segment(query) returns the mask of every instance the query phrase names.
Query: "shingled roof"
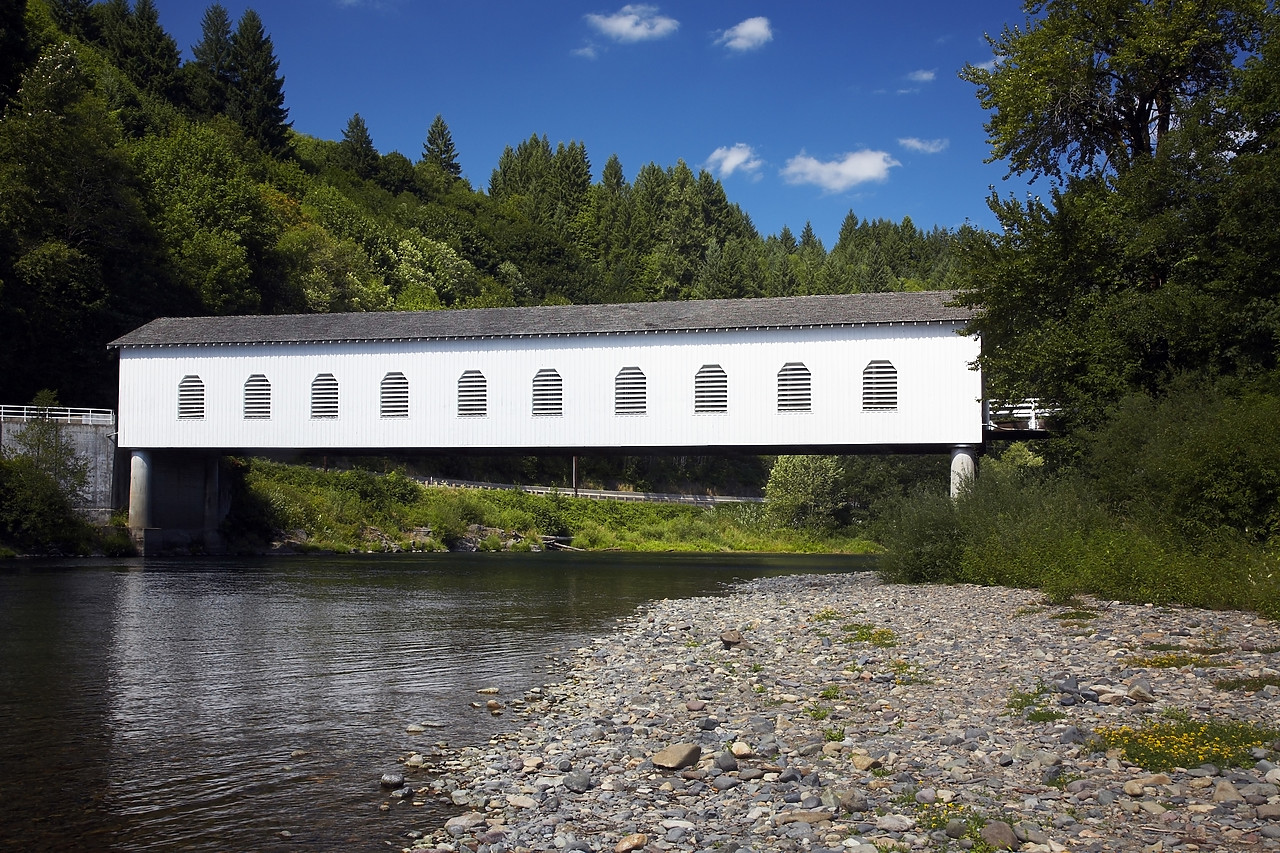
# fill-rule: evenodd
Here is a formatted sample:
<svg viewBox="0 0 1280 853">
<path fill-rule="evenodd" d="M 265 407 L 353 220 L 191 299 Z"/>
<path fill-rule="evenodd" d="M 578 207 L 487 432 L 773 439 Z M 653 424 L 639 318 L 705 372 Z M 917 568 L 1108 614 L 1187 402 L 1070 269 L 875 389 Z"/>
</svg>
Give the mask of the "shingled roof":
<svg viewBox="0 0 1280 853">
<path fill-rule="evenodd" d="M 972 311 L 951 305 L 953 290 L 903 293 L 869 293 L 769 298 L 400 312 L 159 318 L 108 344 L 109 348 L 256 344 L 514 338 L 557 336 L 900 324 L 968 321 Z"/>
</svg>

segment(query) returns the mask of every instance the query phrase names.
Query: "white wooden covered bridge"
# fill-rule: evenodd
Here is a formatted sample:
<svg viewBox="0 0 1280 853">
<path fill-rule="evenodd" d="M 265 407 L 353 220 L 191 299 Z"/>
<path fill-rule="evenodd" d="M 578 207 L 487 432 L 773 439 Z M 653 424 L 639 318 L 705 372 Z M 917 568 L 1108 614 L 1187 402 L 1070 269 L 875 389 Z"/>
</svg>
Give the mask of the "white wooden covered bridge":
<svg viewBox="0 0 1280 853">
<path fill-rule="evenodd" d="M 970 312 L 950 305 L 950 291 L 445 311 L 158 319 L 110 344 L 119 354 L 119 446 L 131 452 L 130 523 L 137 530 L 212 531 L 226 510 L 217 479 L 218 457 L 229 453 L 331 452 L 712 453 L 952 452 L 954 477 L 970 476 L 984 424 L 978 340 L 960 333 Z"/>
</svg>

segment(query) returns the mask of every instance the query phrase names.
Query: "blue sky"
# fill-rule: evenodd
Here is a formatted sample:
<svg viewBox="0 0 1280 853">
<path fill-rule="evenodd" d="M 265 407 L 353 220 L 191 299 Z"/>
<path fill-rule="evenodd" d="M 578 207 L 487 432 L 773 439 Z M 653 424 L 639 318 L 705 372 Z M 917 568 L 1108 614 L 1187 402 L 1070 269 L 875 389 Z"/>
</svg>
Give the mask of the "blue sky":
<svg viewBox="0 0 1280 853">
<path fill-rule="evenodd" d="M 234 22 L 248 5 L 260 13 L 280 60 L 290 117 L 297 131 L 338 140 L 352 114 L 361 113 L 380 152 L 396 150 L 417 161 L 432 118 L 440 112 L 450 127 L 465 177 L 483 190 L 502 150 L 536 133 L 556 142 L 584 142 L 596 175 L 611 154 L 618 154 L 629 180 L 650 160 L 666 167 L 680 160 L 720 177 L 730 200 L 742 205 L 762 234 L 777 233 L 785 223 L 798 234 L 807 220 L 830 249 L 849 209 L 862 218 L 911 218 L 919 227 L 995 226 L 985 202 L 990 184 L 1004 193 L 1026 193 L 1025 181 L 1008 179 L 1003 164 L 987 164 L 983 114 L 971 85 L 956 78 L 960 68 L 992 59 L 983 35 L 1025 21 L 1019 2 L 757 2 L 635 3 L 382 0 L 222 0 Z M 197 0 L 157 0 L 162 22 L 189 60 L 206 4 Z"/>
</svg>

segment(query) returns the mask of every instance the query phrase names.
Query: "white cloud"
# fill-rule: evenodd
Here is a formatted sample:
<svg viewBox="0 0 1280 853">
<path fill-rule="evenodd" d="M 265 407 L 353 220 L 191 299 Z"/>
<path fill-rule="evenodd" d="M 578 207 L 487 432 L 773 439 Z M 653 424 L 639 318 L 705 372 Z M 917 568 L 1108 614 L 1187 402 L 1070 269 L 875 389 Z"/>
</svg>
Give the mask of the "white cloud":
<svg viewBox="0 0 1280 853">
<path fill-rule="evenodd" d="M 571 51 L 572 55 L 578 56 L 588 59 L 595 59 L 597 56 L 597 50 L 595 46 L 591 44 L 589 44 Z"/>
<path fill-rule="evenodd" d="M 722 44 L 733 50 L 744 51 L 755 49 L 760 47 L 772 40 L 773 36 L 770 22 L 767 17 L 753 17 L 743 21 L 723 32 L 717 40 L 715 44 Z"/>
<path fill-rule="evenodd" d="M 929 154 L 934 154 L 939 153 L 947 148 L 949 144 L 949 140 L 945 138 L 927 140 L 913 137 L 908 138 L 899 138 L 898 141 L 900 145 L 908 149 L 922 153 Z"/>
<path fill-rule="evenodd" d="M 802 152 L 788 161 L 781 174 L 789 184 L 812 184 L 828 192 L 842 192 L 861 183 L 887 180 L 890 168 L 901 165 L 886 152 L 865 149 L 860 151 L 846 153 L 843 158 L 825 162 L 809 156 Z"/>
<path fill-rule="evenodd" d="M 908 80 L 919 83 L 932 82 L 936 77 L 936 70 L 926 69 L 922 69 L 913 71 L 906 75 Z"/>
<path fill-rule="evenodd" d="M 738 143 L 730 147 L 718 147 L 707 159 L 703 167 L 717 174 L 721 178 L 725 178 L 738 171 L 750 174 L 754 174 L 764 165 L 764 161 L 757 156 L 751 146 L 742 143 Z"/>
<path fill-rule="evenodd" d="M 589 14 L 585 16 L 587 21 L 602 34 L 620 42 L 635 42 L 663 38 L 674 33 L 679 28 L 679 22 L 675 19 L 658 14 L 658 7 L 646 4 L 628 4 L 612 15 Z"/>
</svg>

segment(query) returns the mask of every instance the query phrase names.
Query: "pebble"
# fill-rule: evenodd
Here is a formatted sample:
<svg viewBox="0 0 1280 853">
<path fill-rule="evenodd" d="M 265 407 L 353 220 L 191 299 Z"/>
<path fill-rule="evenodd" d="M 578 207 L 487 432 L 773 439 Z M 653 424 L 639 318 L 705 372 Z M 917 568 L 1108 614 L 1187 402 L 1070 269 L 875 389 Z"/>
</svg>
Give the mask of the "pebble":
<svg viewBox="0 0 1280 853">
<path fill-rule="evenodd" d="M 765 578 L 739 584 L 720 596 L 649 603 L 613 631 L 560 662 L 562 680 L 507 703 L 512 729 L 482 745 L 433 751 L 427 766 L 417 770 L 417 752 L 400 759 L 416 780 L 405 787 L 469 810 L 442 826 L 423 826 L 411 849 L 516 853 L 520 851 L 850 851 L 959 851 L 978 846 L 1028 853 L 1231 850 L 1280 851 L 1280 769 L 1273 750 L 1259 749 L 1248 768 L 1196 767 L 1155 772 L 1093 747 L 1090 736 L 1097 726 L 1140 726 L 1170 708 L 1202 718 L 1272 721 L 1275 692 L 1220 691 L 1215 679 L 1280 675 L 1280 626 L 1242 613 L 1092 602 L 1093 617 L 1053 618 L 1074 608 L 1047 606 L 1038 592 L 995 587 L 891 585 L 865 573 Z M 1197 667 L 1156 668 L 1140 661 L 1169 648 L 1230 647 Z M 1035 723 L 1009 705 L 1015 695 L 1036 694 L 1036 707 L 1063 715 Z M 879 644 L 855 640 L 860 624 L 882 631 Z M 974 814 L 987 820 L 977 840 L 966 822 Z"/>
</svg>

